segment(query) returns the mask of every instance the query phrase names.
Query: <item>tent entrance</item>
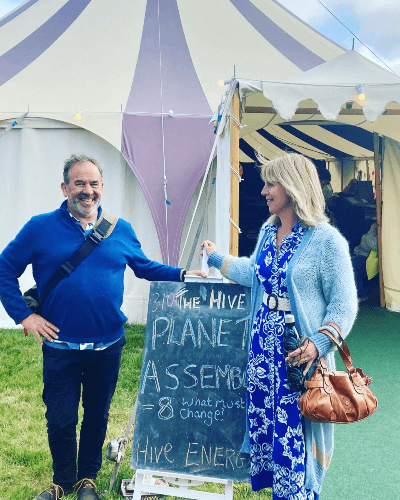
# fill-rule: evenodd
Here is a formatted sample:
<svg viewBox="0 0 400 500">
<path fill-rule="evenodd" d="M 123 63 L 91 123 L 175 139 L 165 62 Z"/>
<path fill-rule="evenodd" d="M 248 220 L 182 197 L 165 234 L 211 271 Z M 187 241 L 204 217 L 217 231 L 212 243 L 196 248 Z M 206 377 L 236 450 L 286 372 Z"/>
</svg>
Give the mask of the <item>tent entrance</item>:
<svg viewBox="0 0 400 500">
<path fill-rule="evenodd" d="M 318 171 L 327 170 L 331 173 L 332 179 L 331 183 L 335 194 L 327 205 L 332 224 L 336 226 L 348 241 L 351 253 L 358 244 L 359 246 L 362 236 L 368 232 L 371 226 L 376 220 L 376 204 L 374 198 L 374 165 L 373 158 L 354 158 L 348 157 L 345 160 L 330 157 L 330 161 L 316 161 L 310 158 L 316 165 Z M 241 162 L 243 182 L 240 183 L 239 200 L 239 224 L 241 231 L 239 238 L 239 256 L 249 256 L 253 252 L 261 225 L 267 220 L 270 214 L 266 201 L 261 194 L 263 182 L 260 176 L 260 170 L 255 162 Z M 371 305 L 379 305 L 379 277 L 377 276 L 369 281 L 365 279 L 365 289 L 368 294 Z"/>
</svg>

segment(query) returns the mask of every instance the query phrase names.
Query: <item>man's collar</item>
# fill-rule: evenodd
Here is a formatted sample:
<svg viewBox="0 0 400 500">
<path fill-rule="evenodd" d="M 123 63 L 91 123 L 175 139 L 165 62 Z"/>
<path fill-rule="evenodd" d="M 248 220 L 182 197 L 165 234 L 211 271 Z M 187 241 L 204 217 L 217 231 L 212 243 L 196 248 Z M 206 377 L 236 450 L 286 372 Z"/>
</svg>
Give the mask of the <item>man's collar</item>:
<svg viewBox="0 0 400 500">
<path fill-rule="evenodd" d="M 87 222 L 86 229 L 86 231 L 93 229 L 94 226 L 96 222 L 97 221 L 94 220 Z M 75 217 L 72 213 L 68 211 L 69 216 L 74 219 L 74 221 L 82 226 L 82 224 L 80 220 Z"/>
</svg>

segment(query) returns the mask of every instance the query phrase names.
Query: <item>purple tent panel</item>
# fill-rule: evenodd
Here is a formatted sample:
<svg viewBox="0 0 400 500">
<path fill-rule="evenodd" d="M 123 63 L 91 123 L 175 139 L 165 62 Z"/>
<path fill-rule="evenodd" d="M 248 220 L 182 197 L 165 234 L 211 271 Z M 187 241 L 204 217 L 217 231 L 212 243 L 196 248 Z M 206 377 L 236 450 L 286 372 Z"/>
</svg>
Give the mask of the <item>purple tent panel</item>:
<svg viewBox="0 0 400 500">
<path fill-rule="evenodd" d="M 135 174 L 147 200 L 154 220 L 159 239 L 163 261 L 177 266 L 182 232 L 187 211 L 196 186 L 204 173 L 214 140 L 213 127 L 208 124 L 212 113 L 194 68 L 183 31 L 176 0 L 148 0 L 146 10 L 140 50 L 130 93 L 123 118 L 122 133 L 122 153 Z M 166 204 L 164 192 L 164 164 L 167 181 L 167 195 L 170 205 Z M 168 115 L 170 110 L 174 112 L 174 118 Z"/>
<path fill-rule="evenodd" d="M 230 0 L 231 2 L 253 27 L 270 43 L 289 60 L 296 65 L 304 72 L 326 61 L 304 46 L 283 29 L 275 23 L 261 11 L 249 0 Z M 276 2 L 281 8 L 283 6 Z"/>
<path fill-rule="evenodd" d="M 0 86 L 4 84 L 28 66 L 45 52 L 72 24 L 88 5 L 91 0 L 70 0 L 62 7 L 50 18 L 32 33 L 19 43 L 3 54 L 0 58 Z M 18 10 L 13 14 L 21 13 Z M 32 4 L 28 4 L 24 7 L 28 7 Z M 7 17 L 3 23 L 9 20 Z"/>
<path fill-rule="evenodd" d="M 204 173 L 213 142 L 213 135 L 208 122 L 209 118 L 183 117 L 164 117 L 164 133 L 167 186 L 168 199 L 171 205 L 166 205 L 164 193 L 164 167 L 162 129 L 161 117 L 131 115 L 125 114 L 123 121 L 123 132 L 122 153 L 135 174 L 147 200 L 154 220 L 160 244 L 163 262 L 168 262 L 172 265 L 177 265 L 182 232 L 188 208 L 196 187 Z"/>
</svg>

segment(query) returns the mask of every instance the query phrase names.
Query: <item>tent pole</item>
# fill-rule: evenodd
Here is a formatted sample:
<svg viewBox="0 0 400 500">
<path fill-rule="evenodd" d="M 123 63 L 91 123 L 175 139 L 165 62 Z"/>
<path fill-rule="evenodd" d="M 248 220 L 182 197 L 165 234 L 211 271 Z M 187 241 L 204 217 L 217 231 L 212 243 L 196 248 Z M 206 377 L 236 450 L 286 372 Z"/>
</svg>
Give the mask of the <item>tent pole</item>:
<svg viewBox="0 0 400 500">
<path fill-rule="evenodd" d="M 382 255 L 382 196 L 381 173 L 379 151 L 379 135 L 375 131 L 373 135 L 374 143 L 374 154 L 375 176 L 375 188 L 376 202 L 377 224 L 378 250 L 378 262 L 379 278 L 380 300 L 380 306 L 385 308 L 385 299 L 383 278 Z"/>
<path fill-rule="evenodd" d="M 344 177 L 343 168 L 343 159 L 339 160 L 341 161 L 341 190 L 343 193 L 344 185 L 344 180 L 343 175 Z"/>
<path fill-rule="evenodd" d="M 234 91 L 234 89 L 237 84 L 237 82 L 233 80 L 230 84 L 230 87 L 227 93 L 226 98 L 223 105 L 222 114 L 217 128 L 215 140 L 210 155 L 205 173 L 203 179 L 201 187 L 194 210 L 186 237 L 184 245 L 180 256 L 178 265 L 180 265 L 181 260 L 187 244 L 193 223 L 197 210 L 204 188 L 211 165 L 213 160 L 219 137 L 223 132 L 224 130 L 229 107 Z"/>
<path fill-rule="evenodd" d="M 230 229 L 230 255 L 238 256 L 239 234 L 239 184 L 240 180 L 239 173 L 239 134 L 240 130 L 238 125 L 240 122 L 239 110 L 240 104 L 238 87 L 237 87 L 232 98 L 230 111 L 231 115 L 230 126 L 230 136 L 231 140 L 230 149 L 230 163 L 231 167 L 230 180 L 230 216 L 231 220 Z"/>
</svg>

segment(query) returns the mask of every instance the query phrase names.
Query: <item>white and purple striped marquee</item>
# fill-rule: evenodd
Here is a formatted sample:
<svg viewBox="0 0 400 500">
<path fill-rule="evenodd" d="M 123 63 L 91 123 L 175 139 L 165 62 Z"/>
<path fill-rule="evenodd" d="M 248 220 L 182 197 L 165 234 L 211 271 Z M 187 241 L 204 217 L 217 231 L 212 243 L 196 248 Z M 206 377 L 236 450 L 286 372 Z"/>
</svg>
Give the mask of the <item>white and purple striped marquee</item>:
<svg viewBox="0 0 400 500">
<path fill-rule="evenodd" d="M 285 80 L 340 55 L 344 50 L 301 21 L 274 0 L 128 0 L 29 0 L 0 20 L 0 125 L 29 111 L 28 116 L 72 124 L 88 130 L 111 144 L 120 151 L 136 176 L 148 203 L 158 235 L 163 262 L 177 264 L 185 218 L 196 187 L 203 174 L 214 141 L 213 128 L 208 122 L 221 99 L 221 89 L 217 85 L 218 80 L 236 76 L 247 79 Z M 77 122 L 76 113 L 79 109 L 83 118 Z"/>
</svg>

